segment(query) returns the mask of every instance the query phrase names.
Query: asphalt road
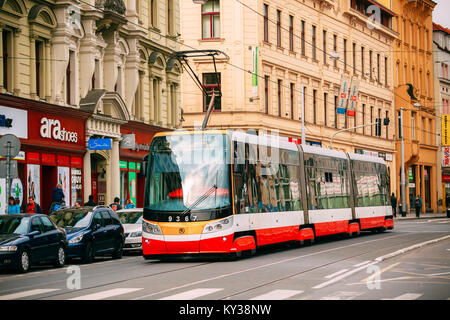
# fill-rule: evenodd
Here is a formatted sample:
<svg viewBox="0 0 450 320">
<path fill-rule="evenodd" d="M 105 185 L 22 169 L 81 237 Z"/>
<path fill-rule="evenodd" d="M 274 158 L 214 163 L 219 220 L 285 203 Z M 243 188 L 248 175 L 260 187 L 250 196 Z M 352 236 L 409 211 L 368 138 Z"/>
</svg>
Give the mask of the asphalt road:
<svg viewBox="0 0 450 320">
<path fill-rule="evenodd" d="M 396 221 L 395 229 L 382 233 L 366 232 L 355 238 L 345 239 L 336 237 L 323 239 L 313 244 L 300 247 L 283 245 L 260 249 L 255 256 L 233 261 L 219 261 L 212 259 L 187 259 L 171 261 L 145 260 L 139 255 L 125 255 L 120 261 L 107 258 L 97 258 L 93 264 L 78 264 L 76 260 L 61 269 L 44 266 L 35 267 L 27 275 L 4 271 L 0 272 L 0 300 L 34 299 L 43 300 L 102 300 L 106 299 L 125 300 L 287 300 L 448 300 L 450 296 L 450 218 Z M 400 250 L 407 248 L 406 252 L 400 254 Z"/>
</svg>

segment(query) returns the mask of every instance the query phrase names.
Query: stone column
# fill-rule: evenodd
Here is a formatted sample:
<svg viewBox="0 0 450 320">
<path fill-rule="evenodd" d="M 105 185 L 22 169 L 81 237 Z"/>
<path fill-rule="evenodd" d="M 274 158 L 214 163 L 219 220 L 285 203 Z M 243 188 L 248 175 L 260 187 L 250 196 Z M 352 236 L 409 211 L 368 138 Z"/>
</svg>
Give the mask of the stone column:
<svg viewBox="0 0 450 320">
<path fill-rule="evenodd" d="M 120 177 L 119 154 L 119 138 L 112 138 L 112 145 L 110 163 L 109 170 L 110 168 L 110 174 L 108 178 L 108 184 L 110 187 L 110 192 L 108 192 L 106 202 L 108 204 L 113 202 L 114 197 L 120 197 Z"/>
<path fill-rule="evenodd" d="M 154 117 L 155 114 L 154 109 L 154 99 L 153 86 L 153 82 L 154 78 L 151 76 L 149 76 L 149 118 L 150 122 L 153 122 L 155 118 Z"/>
<path fill-rule="evenodd" d="M 36 62 L 33 58 L 30 62 L 30 94 L 32 99 L 35 99 L 37 95 L 36 90 Z M 34 57 L 35 59 L 35 43 L 36 39 L 34 36 L 30 36 L 30 57 Z"/>
<path fill-rule="evenodd" d="M 44 82 L 44 93 L 46 102 L 51 100 L 51 51 L 50 40 L 45 40 L 44 43 L 44 55 L 45 59 L 44 63 L 45 67 L 44 72 L 45 72 L 44 77 L 45 81 Z"/>
<path fill-rule="evenodd" d="M 172 98 L 171 83 L 170 81 L 166 81 L 166 118 L 164 122 L 165 126 L 170 127 L 174 126 L 173 125 L 172 120 L 172 111 L 173 113 L 172 106 Z"/>
</svg>

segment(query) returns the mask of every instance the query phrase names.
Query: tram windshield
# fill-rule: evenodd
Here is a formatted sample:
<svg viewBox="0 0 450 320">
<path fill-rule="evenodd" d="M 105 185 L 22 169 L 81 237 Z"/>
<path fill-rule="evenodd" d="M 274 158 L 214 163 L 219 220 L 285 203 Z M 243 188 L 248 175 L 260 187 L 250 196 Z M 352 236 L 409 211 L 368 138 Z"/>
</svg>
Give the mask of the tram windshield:
<svg viewBox="0 0 450 320">
<path fill-rule="evenodd" d="M 229 214 L 223 211 L 230 208 L 231 202 L 230 181 L 229 146 L 229 141 L 226 135 L 217 133 L 200 133 L 198 134 L 183 134 L 155 137 L 150 148 L 150 157 L 148 175 L 146 181 L 146 191 L 144 203 L 144 218 L 150 219 L 149 214 L 159 221 L 181 221 L 195 221 L 219 218 Z"/>
</svg>

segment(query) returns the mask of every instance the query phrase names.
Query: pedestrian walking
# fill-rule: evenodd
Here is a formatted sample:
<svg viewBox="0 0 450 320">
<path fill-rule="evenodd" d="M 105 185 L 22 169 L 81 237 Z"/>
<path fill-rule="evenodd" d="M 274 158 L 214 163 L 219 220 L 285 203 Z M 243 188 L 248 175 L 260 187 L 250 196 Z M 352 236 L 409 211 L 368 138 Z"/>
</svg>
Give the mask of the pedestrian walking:
<svg viewBox="0 0 450 320">
<path fill-rule="evenodd" d="M 422 200 L 420 196 L 421 195 L 417 195 L 417 197 L 415 199 L 416 218 L 419 218 L 420 214 L 420 212 L 422 205 Z"/>
<path fill-rule="evenodd" d="M 20 206 L 21 205 L 17 204 L 13 196 L 9 197 L 8 209 L 8 213 L 11 214 L 16 214 L 20 213 Z"/>
<path fill-rule="evenodd" d="M 397 202 L 397 198 L 395 196 L 393 192 L 390 199 L 393 213 L 394 217 L 396 217 Z"/>
<path fill-rule="evenodd" d="M 54 189 L 53 188 L 52 197 L 52 202 L 60 203 L 65 197 L 62 187 L 62 185 L 58 183 Z"/>
<path fill-rule="evenodd" d="M 89 201 L 85 203 L 84 202 L 84 206 L 96 206 L 96 202 L 95 204 L 93 195 L 89 195 Z"/>
<path fill-rule="evenodd" d="M 31 196 L 28 198 L 28 202 L 26 206 L 25 212 L 28 213 L 37 213 L 42 214 L 43 212 L 39 204 L 35 202 L 35 200 L 33 196 Z"/>
</svg>

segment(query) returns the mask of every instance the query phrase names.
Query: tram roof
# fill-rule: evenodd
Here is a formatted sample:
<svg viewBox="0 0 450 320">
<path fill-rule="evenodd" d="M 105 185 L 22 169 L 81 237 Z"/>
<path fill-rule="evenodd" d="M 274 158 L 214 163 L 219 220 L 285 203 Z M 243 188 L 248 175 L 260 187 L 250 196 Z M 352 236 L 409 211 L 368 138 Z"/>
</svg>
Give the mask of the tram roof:
<svg viewBox="0 0 450 320">
<path fill-rule="evenodd" d="M 349 158 L 352 160 L 357 160 L 361 161 L 374 162 L 378 163 L 385 164 L 385 160 L 379 157 L 367 155 L 351 153 L 349 153 Z"/>
</svg>

